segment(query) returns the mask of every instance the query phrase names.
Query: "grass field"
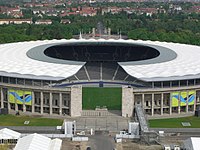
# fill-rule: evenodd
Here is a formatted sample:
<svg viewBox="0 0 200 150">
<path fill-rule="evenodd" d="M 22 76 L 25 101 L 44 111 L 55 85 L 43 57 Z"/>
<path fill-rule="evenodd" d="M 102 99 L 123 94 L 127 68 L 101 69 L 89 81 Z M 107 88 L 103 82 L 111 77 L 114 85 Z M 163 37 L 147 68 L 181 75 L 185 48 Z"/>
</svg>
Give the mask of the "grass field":
<svg viewBox="0 0 200 150">
<path fill-rule="evenodd" d="M 163 119 L 159 119 L 149 120 L 149 126 L 153 128 L 200 128 L 200 118 L 193 116 L 190 117 L 176 118 Z M 182 126 L 181 122 L 190 122 L 191 126 L 187 127 Z"/>
<path fill-rule="evenodd" d="M 84 87 L 83 89 L 82 98 L 83 104 L 83 109 L 86 110 L 93 110 L 97 107 L 95 106 L 101 106 L 99 107 L 105 106 L 110 110 L 121 110 L 122 96 L 122 89 L 120 88 L 110 88 L 104 87 L 106 88 L 90 87 Z"/>
<path fill-rule="evenodd" d="M 62 125 L 63 121 L 62 119 L 53 119 L 37 117 L 22 116 L 6 115 L 0 115 L 0 126 L 58 126 Z M 27 125 L 24 125 L 25 120 L 26 121 L 30 121 L 31 122 Z"/>
</svg>

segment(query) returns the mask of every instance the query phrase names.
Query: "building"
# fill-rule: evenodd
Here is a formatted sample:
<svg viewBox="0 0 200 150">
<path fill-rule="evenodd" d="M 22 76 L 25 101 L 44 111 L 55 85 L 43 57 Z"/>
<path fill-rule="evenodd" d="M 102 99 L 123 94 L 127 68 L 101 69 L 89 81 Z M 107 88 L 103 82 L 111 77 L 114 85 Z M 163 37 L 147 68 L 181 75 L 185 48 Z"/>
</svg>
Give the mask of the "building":
<svg viewBox="0 0 200 150">
<path fill-rule="evenodd" d="M 0 144 L 16 144 L 18 140 L 21 136 L 21 133 L 11 130 L 7 128 L 4 128 L 0 130 Z"/>
<path fill-rule="evenodd" d="M 32 24 L 32 19 L 0 19 L 0 25 L 5 24 L 24 24 L 22 23 Z"/>
<path fill-rule="evenodd" d="M 40 150 L 60 150 L 62 145 L 62 140 L 55 138 L 57 139 L 51 139 L 42 135 L 34 133 L 35 134 L 31 134 L 26 136 L 19 139 L 14 149 L 15 150 L 31 150 L 35 149 Z"/>
<path fill-rule="evenodd" d="M 189 138 L 183 142 L 184 146 L 185 149 L 188 150 L 198 150 L 200 145 L 199 146 L 200 138 L 198 137 L 191 137 Z"/>
<path fill-rule="evenodd" d="M 132 117 L 135 104 L 141 104 L 147 116 L 168 116 L 176 114 L 192 114 L 200 104 L 200 52 L 199 54 L 200 47 L 191 45 L 153 41 L 129 40 L 115 40 L 111 39 L 107 40 L 102 39 L 94 40 L 96 39 L 63 40 L 37 41 L 13 43 L 0 45 L 0 64 L 0 108 L 8 108 L 9 112 L 16 111 L 20 111 L 25 113 L 59 115 L 81 116 L 84 112 L 82 109 L 82 90 L 85 86 L 104 87 L 121 87 L 122 91 L 121 106 L 121 115 L 125 117 Z"/>
<path fill-rule="evenodd" d="M 52 21 L 48 19 L 46 20 L 38 20 L 34 23 L 38 25 L 45 24 L 43 25 L 48 25 L 52 24 Z"/>
</svg>

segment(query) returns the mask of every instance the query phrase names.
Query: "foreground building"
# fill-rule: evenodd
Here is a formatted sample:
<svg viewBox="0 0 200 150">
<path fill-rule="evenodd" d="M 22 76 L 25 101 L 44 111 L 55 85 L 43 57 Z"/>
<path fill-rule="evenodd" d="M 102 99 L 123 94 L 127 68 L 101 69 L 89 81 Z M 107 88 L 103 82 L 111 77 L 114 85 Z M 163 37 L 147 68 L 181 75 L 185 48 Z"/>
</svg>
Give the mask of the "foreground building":
<svg viewBox="0 0 200 150">
<path fill-rule="evenodd" d="M 35 133 L 33 134 L 31 134 L 26 136 L 19 139 L 14 149 L 15 150 L 37 150 L 35 149 L 40 150 L 61 150 L 62 142 L 62 140 L 60 139 L 51 139 L 42 135 Z"/>
<path fill-rule="evenodd" d="M 121 115 L 125 117 L 132 117 L 135 104 L 141 104 L 146 114 L 151 116 L 158 115 L 162 116 L 166 114 L 169 115 L 195 112 L 194 111 L 200 104 L 200 47 L 197 46 L 173 43 L 147 41 L 121 40 L 107 40 L 101 39 L 97 40 L 91 39 L 87 40 L 83 39 L 78 40 L 73 39 L 69 40 L 61 40 L 39 41 L 24 42 L 5 44 L 0 45 L 0 99 L 0 108 L 8 108 L 9 112 L 13 111 L 18 111 L 42 114 L 79 116 L 83 115 L 82 107 L 82 88 L 86 86 L 101 87 L 122 87 L 121 108 Z"/>
</svg>

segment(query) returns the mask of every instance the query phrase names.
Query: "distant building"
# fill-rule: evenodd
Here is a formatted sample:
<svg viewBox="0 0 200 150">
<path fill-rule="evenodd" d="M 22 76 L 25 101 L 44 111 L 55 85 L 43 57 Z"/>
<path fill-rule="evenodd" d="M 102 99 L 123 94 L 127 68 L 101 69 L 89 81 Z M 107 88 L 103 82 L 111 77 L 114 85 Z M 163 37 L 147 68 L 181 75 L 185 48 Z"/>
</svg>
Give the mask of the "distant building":
<svg viewBox="0 0 200 150">
<path fill-rule="evenodd" d="M 0 19 L 0 25 L 7 24 L 24 24 L 22 23 L 32 24 L 32 19 Z"/>
<path fill-rule="evenodd" d="M 70 24 L 72 22 L 68 19 L 62 19 L 60 23 L 65 24 Z"/>
<path fill-rule="evenodd" d="M 43 24 L 47 25 L 52 24 L 52 21 L 48 19 L 46 20 L 38 20 L 34 23 L 36 24 L 40 25 L 38 24 Z"/>
</svg>

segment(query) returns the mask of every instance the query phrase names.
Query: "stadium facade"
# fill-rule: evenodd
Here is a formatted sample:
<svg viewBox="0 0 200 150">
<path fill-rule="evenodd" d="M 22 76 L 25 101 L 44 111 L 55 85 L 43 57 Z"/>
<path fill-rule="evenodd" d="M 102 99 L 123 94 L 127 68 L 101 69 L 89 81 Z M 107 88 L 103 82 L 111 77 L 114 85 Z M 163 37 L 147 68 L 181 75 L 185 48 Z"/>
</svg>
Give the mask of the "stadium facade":
<svg viewBox="0 0 200 150">
<path fill-rule="evenodd" d="M 37 41 L 2 44 L 0 46 L 0 108 L 8 108 L 9 112 L 16 111 L 21 111 L 25 113 L 59 115 L 67 114 L 73 117 L 82 115 L 82 87 L 86 86 L 103 87 L 122 87 L 122 96 L 121 115 L 125 117 L 132 117 L 135 104 L 141 104 L 145 113 L 152 116 L 157 115 L 161 116 L 194 112 L 196 108 L 200 106 L 200 47 L 192 45 L 173 43 L 133 40 L 117 40 L 111 39 L 107 40 L 101 39 L 80 39 L 78 40 L 73 39 L 69 40 L 57 40 Z"/>
</svg>

